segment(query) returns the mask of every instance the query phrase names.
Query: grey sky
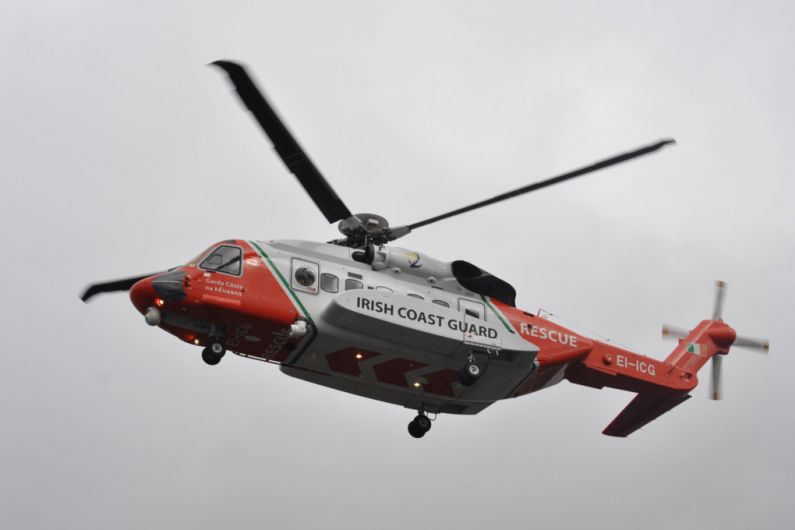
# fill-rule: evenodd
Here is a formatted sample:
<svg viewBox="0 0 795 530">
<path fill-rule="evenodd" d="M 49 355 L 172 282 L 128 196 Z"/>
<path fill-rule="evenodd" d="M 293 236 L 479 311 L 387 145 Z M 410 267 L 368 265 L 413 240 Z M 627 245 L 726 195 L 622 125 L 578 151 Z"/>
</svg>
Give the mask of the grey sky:
<svg viewBox="0 0 795 530">
<path fill-rule="evenodd" d="M 786 528 L 793 524 L 795 358 L 789 345 L 795 287 L 792 171 L 795 11 L 789 2 L 311 2 L 224 2 L 210 7 L 192 2 L 60 2 L 0 4 L 0 157 L 4 303 L 1 338 L 5 362 L 0 373 L 0 528 L 512 528 Z M 422 229 L 400 243 L 443 259 L 465 258 L 515 284 L 522 308 L 549 310 L 632 349 L 662 358 L 674 346 L 658 338 L 662 321 L 688 326 L 709 315 L 715 278 L 729 281 L 724 317 L 741 333 L 771 339 L 769 358 L 736 349 L 724 363 L 724 402 L 706 400 L 706 375 L 692 400 L 623 441 L 599 434 L 633 396 L 567 384 L 497 405 L 474 417 L 442 416 L 428 437 L 415 441 L 404 431 L 412 411 L 291 380 L 273 367 L 232 356 L 213 369 L 201 363 L 199 351 L 146 326 L 125 295 L 104 296 L 85 307 L 76 296 L 88 282 L 152 272 L 182 263 L 217 240 L 231 237 L 329 239 L 336 234 L 282 166 L 220 73 L 203 65 L 220 57 L 244 61 L 318 165 L 352 210 L 381 212 L 395 224 L 412 222 L 670 135 L 679 146 L 608 171 Z"/>
</svg>

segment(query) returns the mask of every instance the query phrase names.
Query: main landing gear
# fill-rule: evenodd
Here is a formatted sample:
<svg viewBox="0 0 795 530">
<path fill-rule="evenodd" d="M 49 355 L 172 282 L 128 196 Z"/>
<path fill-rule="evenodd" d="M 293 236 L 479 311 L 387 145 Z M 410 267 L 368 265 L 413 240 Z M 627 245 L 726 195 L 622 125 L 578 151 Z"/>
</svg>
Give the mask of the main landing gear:
<svg viewBox="0 0 795 530">
<path fill-rule="evenodd" d="M 431 428 L 431 421 L 424 412 L 420 411 L 416 417 L 408 425 L 408 431 L 411 436 L 415 438 L 422 438 Z"/>
<path fill-rule="evenodd" d="M 224 356 L 226 351 L 222 343 L 216 341 L 212 341 L 202 350 L 202 358 L 205 363 L 212 366 L 218 364 Z"/>
</svg>

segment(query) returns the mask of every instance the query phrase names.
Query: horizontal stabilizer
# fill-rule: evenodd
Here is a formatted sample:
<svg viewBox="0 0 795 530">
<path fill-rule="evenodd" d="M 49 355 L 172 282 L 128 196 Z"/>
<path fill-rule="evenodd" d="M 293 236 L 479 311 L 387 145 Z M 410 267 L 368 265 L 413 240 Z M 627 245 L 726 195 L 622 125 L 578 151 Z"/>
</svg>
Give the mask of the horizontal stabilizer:
<svg viewBox="0 0 795 530">
<path fill-rule="evenodd" d="M 603 431 L 606 436 L 625 437 L 690 398 L 690 394 L 679 394 L 664 396 L 648 394 L 638 394 Z"/>
</svg>

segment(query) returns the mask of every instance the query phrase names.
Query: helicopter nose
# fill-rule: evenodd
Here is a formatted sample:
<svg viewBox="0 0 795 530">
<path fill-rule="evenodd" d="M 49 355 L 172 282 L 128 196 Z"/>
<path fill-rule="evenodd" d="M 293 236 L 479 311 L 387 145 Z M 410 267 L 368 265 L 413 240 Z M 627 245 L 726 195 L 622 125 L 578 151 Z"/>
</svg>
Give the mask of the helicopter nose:
<svg viewBox="0 0 795 530">
<path fill-rule="evenodd" d="M 153 279 L 157 276 L 153 276 L 139 280 L 130 288 L 130 297 L 133 304 L 140 313 L 145 314 L 148 308 L 158 306 L 158 295 L 153 285 Z M 159 305 L 162 305 L 162 301 Z"/>
<path fill-rule="evenodd" d="M 185 286 L 187 282 L 187 273 L 182 270 L 174 270 L 154 276 L 151 283 L 154 289 L 161 298 L 171 302 L 175 302 L 182 301 L 186 296 Z"/>
<path fill-rule="evenodd" d="M 158 326 L 162 321 L 163 316 L 160 309 L 165 305 L 165 301 L 160 295 L 160 290 L 156 282 L 160 275 L 156 275 L 141 280 L 134 284 L 130 290 L 130 297 L 135 307 L 144 315 L 146 323 L 152 326 Z"/>
<path fill-rule="evenodd" d="M 187 273 L 183 270 L 174 270 L 144 278 L 133 285 L 130 290 L 130 296 L 134 305 L 145 317 L 146 322 L 153 326 L 160 325 L 162 318 L 162 310 L 167 303 L 174 303 L 183 301 L 187 297 L 186 288 L 188 281 Z"/>
<path fill-rule="evenodd" d="M 130 296 L 133 303 L 137 309 L 143 313 L 149 306 L 161 307 L 166 302 L 178 302 L 184 300 L 187 294 L 185 288 L 187 281 L 187 273 L 182 270 L 175 270 L 145 278 L 134 284 L 130 290 Z"/>
</svg>

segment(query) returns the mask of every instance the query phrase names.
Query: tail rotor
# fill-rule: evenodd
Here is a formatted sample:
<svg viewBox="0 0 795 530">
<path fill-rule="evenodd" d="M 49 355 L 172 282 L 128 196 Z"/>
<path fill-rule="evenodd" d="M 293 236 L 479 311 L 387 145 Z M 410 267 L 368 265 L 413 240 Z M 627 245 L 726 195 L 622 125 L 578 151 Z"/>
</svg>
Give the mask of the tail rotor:
<svg viewBox="0 0 795 530">
<path fill-rule="evenodd" d="M 721 386 L 722 357 L 728 352 L 728 346 L 726 351 L 712 356 L 711 361 L 711 378 L 710 399 L 715 400 L 720 400 L 722 395 Z M 769 341 L 755 338 L 737 336 L 731 345 L 767 353 L 769 350 Z M 715 321 L 722 321 L 722 313 L 725 297 L 725 293 L 727 285 L 724 281 L 716 281 L 715 299 L 712 320 Z M 664 338 L 671 338 L 684 339 L 690 332 L 680 327 L 664 324 L 662 330 L 662 334 Z"/>
</svg>

